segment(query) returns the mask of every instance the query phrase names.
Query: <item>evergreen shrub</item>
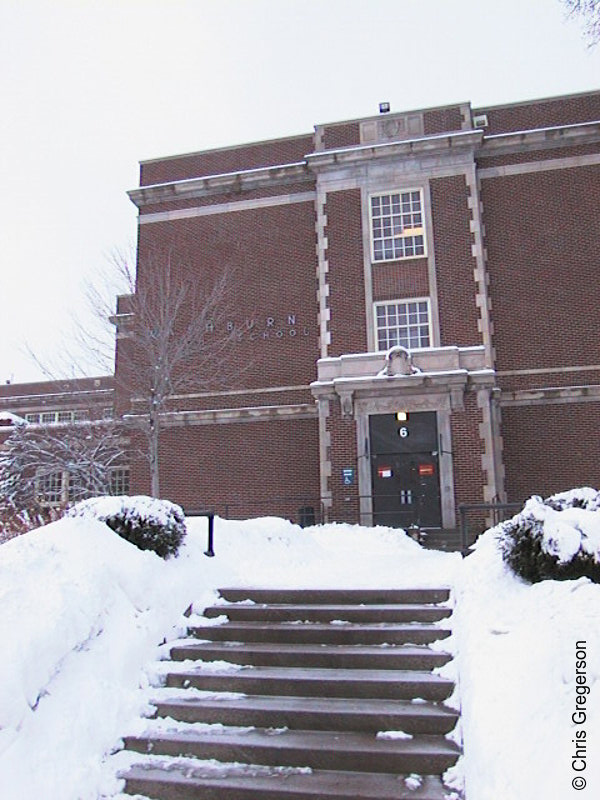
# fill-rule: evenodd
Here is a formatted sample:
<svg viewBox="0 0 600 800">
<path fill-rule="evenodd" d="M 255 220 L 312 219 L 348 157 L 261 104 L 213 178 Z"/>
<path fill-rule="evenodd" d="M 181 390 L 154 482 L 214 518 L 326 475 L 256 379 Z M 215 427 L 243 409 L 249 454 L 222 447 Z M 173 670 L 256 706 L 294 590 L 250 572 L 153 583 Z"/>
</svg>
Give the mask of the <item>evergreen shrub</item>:
<svg viewBox="0 0 600 800">
<path fill-rule="evenodd" d="M 177 555 L 180 546 L 186 534 L 185 515 L 179 506 L 168 501 L 144 496 L 116 496 L 114 497 L 98 497 L 85 500 L 73 506 L 66 512 L 66 516 L 77 517 L 88 516 L 103 522 L 119 535 L 142 550 L 152 550 L 164 559 Z"/>
<path fill-rule="evenodd" d="M 496 531 L 504 561 L 519 576 L 531 583 L 547 580 L 569 580 L 585 577 L 600 584 L 600 492 L 587 488 L 582 488 L 554 495 L 548 498 L 532 497 L 526 504 L 522 512 L 511 519 L 499 525 Z"/>
</svg>

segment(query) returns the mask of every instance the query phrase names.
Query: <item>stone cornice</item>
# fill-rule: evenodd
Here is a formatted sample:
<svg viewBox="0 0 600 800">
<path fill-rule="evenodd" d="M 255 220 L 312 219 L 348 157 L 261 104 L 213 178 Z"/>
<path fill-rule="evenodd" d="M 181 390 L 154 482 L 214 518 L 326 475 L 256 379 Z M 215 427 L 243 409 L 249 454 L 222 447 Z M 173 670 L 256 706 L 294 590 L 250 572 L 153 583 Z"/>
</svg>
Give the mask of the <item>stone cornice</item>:
<svg viewBox="0 0 600 800">
<path fill-rule="evenodd" d="M 600 120 L 584 123 L 489 135 L 482 129 L 458 131 L 409 139 L 307 153 L 304 161 L 227 173 L 204 176 L 145 186 L 128 191 L 128 196 L 139 209 L 149 205 L 193 199 L 200 199 L 222 194 L 242 194 L 249 191 L 301 183 L 313 184 L 318 173 L 369 163 L 384 163 L 391 160 L 401 161 L 412 158 L 434 157 L 442 160 L 458 153 L 472 153 L 481 158 L 513 153 L 544 150 L 600 143 Z"/>
<path fill-rule="evenodd" d="M 500 395 L 500 403 L 501 407 L 556 404 L 590 402 L 600 402 L 600 385 L 592 385 L 553 387 L 547 387 L 509 391 L 502 391 Z"/>
<path fill-rule="evenodd" d="M 600 142 L 600 121 L 593 121 L 584 123 L 489 135 L 484 137 L 483 142 L 477 153 L 478 157 L 484 158 L 519 152 L 529 152 L 550 149 L 578 146 Z"/>
<path fill-rule="evenodd" d="M 308 170 L 306 162 L 280 165 L 186 179 L 141 187 L 128 192 L 131 201 L 139 208 L 149 205 L 175 201 L 202 198 L 228 193 L 241 193 L 266 187 L 285 186 L 294 183 L 314 183 L 314 178 Z"/>
<path fill-rule="evenodd" d="M 299 419 L 316 419 L 318 412 L 317 407 L 311 404 L 294 404 L 290 405 L 280 405 L 183 411 L 166 412 L 160 414 L 161 425 L 165 427 L 173 427 L 238 423 L 259 422 L 263 421 Z M 147 419 L 147 415 L 141 414 L 127 414 L 122 418 L 126 421 L 134 422 L 140 419 Z"/>
<path fill-rule="evenodd" d="M 375 160 L 396 159 L 433 154 L 440 155 L 461 150 L 473 150 L 481 145 L 484 135 L 482 130 L 467 130 L 389 142 L 379 143 L 311 153 L 306 156 L 307 163 L 314 172 L 320 172 L 325 170 L 358 164 Z"/>
</svg>

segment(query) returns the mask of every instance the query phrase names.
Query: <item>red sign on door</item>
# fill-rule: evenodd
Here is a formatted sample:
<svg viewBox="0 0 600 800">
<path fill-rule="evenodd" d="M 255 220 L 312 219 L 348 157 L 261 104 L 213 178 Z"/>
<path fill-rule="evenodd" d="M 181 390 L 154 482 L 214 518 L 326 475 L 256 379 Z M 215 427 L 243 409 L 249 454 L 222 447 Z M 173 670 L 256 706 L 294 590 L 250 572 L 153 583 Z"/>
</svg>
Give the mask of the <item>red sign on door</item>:
<svg viewBox="0 0 600 800">
<path fill-rule="evenodd" d="M 390 466 L 381 466 L 379 467 L 378 468 L 378 477 L 381 478 L 390 478 L 393 476 L 393 472 Z"/>
<path fill-rule="evenodd" d="M 435 473 L 435 469 L 434 464 L 430 463 L 426 463 L 418 465 L 418 472 L 419 476 L 433 476 Z"/>
</svg>

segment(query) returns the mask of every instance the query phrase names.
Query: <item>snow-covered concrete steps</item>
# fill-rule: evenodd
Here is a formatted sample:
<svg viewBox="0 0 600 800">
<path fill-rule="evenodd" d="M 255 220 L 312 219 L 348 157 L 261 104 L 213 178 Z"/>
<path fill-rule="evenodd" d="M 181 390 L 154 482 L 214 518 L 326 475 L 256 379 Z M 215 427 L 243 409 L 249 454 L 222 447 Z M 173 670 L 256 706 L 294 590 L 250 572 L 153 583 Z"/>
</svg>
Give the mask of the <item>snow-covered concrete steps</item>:
<svg viewBox="0 0 600 800">
<path fill-rule="evenodd" d="M 164 687 L 155 692 L 156 715 L 143 734 L 126 738 L 125 747 L 140 757 L 125 773 L 126 793 L 164 800 L 421 800 L 442 800 L 446 795 L 440 775 L 458 759 L 459 748 L 445 736 L 456 724 L 457 714 L 443 704 L 454 688 L 451 682 L 431 672 L 450 658 L 427 644 L 449 635 L 444 622 L 451 612 L 443 603 L 448 599 L 448 590 L 300 590 L 222 589 L 222 603 L 205 610 L 206 618 L 226 616 L 224 624 L 191 627 L 189 643 L 174 645 Z"/>
</svg>

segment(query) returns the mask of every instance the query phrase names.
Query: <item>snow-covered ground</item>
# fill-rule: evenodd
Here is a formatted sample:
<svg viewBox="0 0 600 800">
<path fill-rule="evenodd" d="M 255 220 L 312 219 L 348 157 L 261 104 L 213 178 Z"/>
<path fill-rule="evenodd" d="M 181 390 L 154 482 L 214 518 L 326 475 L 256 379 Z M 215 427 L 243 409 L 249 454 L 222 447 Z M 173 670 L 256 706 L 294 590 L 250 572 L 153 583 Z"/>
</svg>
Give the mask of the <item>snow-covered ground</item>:
<svg viewBox="0 0 600 800">
<path fill-rule="evenodd" d="M 468 800 L 560 800 L 600 798 L 600 586 L 584 580 L 527 585 L 506 571 L 491 534 L 483 536 L 475 553 L 463 561 L 459 555 L 425 551 L 398 530 L 341 525 L 301 529 L 282 519 L 268 518 L 240 522 L 215 520 L 215 558 L 206 558 L 206 519 L 192 520 L 180 557 L 166 561 L 126 543 L 99 521 L 64 519 L 0 546 L 0 637 L 4 656 L 0 661 L 0 799 L 9 800 L 96 800 L 119 790 L 110 753 L 147 707 L 149 684 L 159 671 L 155 662 L 167 651 L 158 645 L 181 634 L 187 621 L 182 613 L 192 602 L 195 614 L 214 602 L 216 589 L 223 585 L 357 587 L 452 586 L 456 602 L 452 637 L 444 642 L 456 656 L 442 671 L 459 682 L 455 698 L 462 706 L 465 754 L 452 778 L 465 781 Z M 588 785 L 576 792 L 571 781 L 583 778 Z"/>
</svg>

